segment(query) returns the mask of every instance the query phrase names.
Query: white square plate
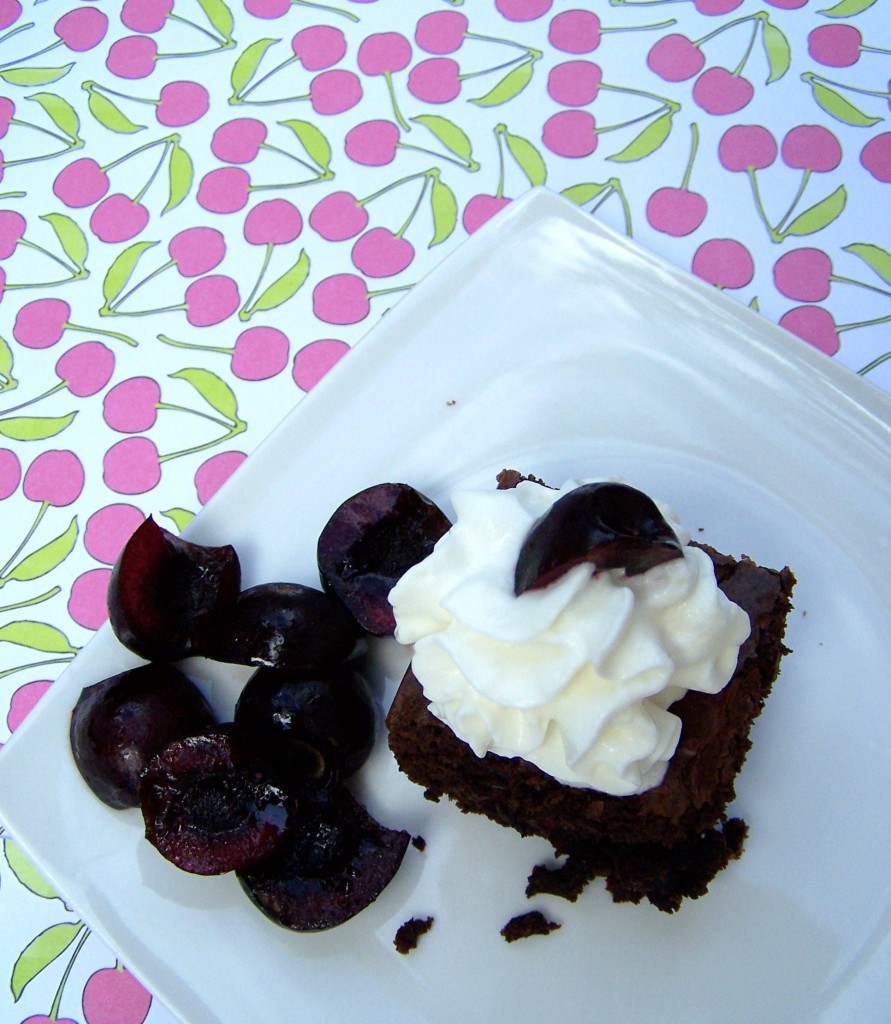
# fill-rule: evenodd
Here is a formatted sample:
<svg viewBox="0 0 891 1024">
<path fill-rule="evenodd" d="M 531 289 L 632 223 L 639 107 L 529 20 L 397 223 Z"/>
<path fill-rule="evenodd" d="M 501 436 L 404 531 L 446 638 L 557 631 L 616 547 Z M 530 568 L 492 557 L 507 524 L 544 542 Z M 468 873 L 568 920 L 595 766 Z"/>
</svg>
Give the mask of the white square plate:
<svg viewBox="0 0 891 1024">
<path fill-rule="evenodd" d="M 787 640 L 793 648 L 756 731 L 733 810 L 751 825 L 746 853 L 713 881 L 710 893 L 669 917 L 648 906 L 614 905 L 600 885 L 592 884 L 577 904 L 524 898 L 525 876 L 550 853 L 546 845 L 427 800 L 396 769 L 383 739 L 360 779 L 360 795 L 381 821 L 426 837 L 426 852 L 411 848 L 399 875 L 374 905 L 343 927 L 317 935 L 295 935 L 265 920 L 247 901 L 234 878 L 191 878 L 165 863 L 142 838 L 139 812 L 113 812 L 92 797 L 73 766 L 66 738 L 70 711 L 81 688 L 134 662 L 104 628 L 65 673 L 0 756 L 0 815 L 28 854 L 145 983 L 187 1024 L 329 1020 L 344 1024 L 608 1020 L 615 1024 L 887 1021 L 891 1003 L 891 874 L 886 857 L 891 844 L 891 714 L 886 637 L 891 613 L 889 555 L 891 400 L 862 380 L 682 271 L 672 268 L 544 190 L 517 200 L 411 291 L 263 444 L 189 529 L 192 539 L 237 546 L 248 584 L 276 579 L 315 582 L 315 536 L 337 503 L 363 486 L 386 479 L 408 481 L 443 503 L 456 483 L 492 485 L 495 472 L 508 465 L 559 483 L 571 475 L 620 474 L 675 506 L 696 535 L 733 554 L 747 553 L 763 564 L 792 566 L 799 579 Z M 498 933 L 509 917 L 539 906 L 563 927 L 548 937 L 507 945 Z M 245 672 L 190 662 L 223 715 L 230 711 Z M 397 955 L 391 941 L 400 922 L 433 914 L 434 928 L 408 958 Z M 378 677 L 388 701 L 406 656 L 387 641 L 377 650 Z"/>
</svg>

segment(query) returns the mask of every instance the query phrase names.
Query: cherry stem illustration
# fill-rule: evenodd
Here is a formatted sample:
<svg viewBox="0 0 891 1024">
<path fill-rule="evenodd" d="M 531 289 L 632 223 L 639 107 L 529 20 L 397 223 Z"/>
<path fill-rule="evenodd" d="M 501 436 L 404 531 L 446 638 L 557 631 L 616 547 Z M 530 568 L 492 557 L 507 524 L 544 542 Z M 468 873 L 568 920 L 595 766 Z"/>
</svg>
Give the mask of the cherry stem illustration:
<svg viewBox="0 0 891 1024">
<path fill-rule="evenodd" d="M 401 148 L 424 153 L 447 161 L 463 168 L 469 171 L 477 171 L 480 167 L 479 163 L 471 158 L 463 159 L 446 154 L 438 153 L 423 147 L 399 141 L 396 145 Z"/>
<path fill-rule="evenodd" d="M 255 283 L 243 305 L 239 311 L 239 318 L 243 320 L 248 319 L 250 308 L 259 290 L 261 284 L 271 261 L 275 246 L 272 242 L 267 242 L 265 246 L 265 251 L 260 271 Z"/>
<path fill-rule="evenodd" d="M 870 89 L 836 81 L 811 71 L 801 73 L 800 79 L 810 85 L 815 82 L 863 95 L 885 98 L 889 98 L 889 90 L 880 90 Z"/>
<path fill-rule="evenodd" d="M 16 26 L 0 37 L 0 45 L 21 32 L 28 30 L 34 27 L 35 23 L 31 22 Z"/>
<path fill-rule="evenodd" d="M 720 26 L 696 40 L 692 42 L 697 48 L 726 31 L 739 25 L 752 20 L 755 22 L 755 29 L 757 33 L 758 23 L 768 20 L 768 15 L 764 12 L 757 12 L 754 14 L 741 16 L 726 23 Z"/>
<path fill-rule="evenodd" d="M 891 359 L 891 350 L 874 359 L 856 372 L 860 375 L 864 376 Z"/>
<path fill-rule="evenodd" d="M 91 933 L 84 923 L 80 922 L 79 931 L 79 938 L 61 978 L 59 985 L 57 989 L 50 1009 L 49 1016 L 51 1020 L 56 1020 L 58 1013 L 64 988 L 76 959 L 85 942 Z"/>
<path fill-rule="evenodd" d="M 844 283 L 858 286 L 882 295 L 884 296 L 891 297 L 891 291 L 870 283 L 847 277 L 833 274 L 828 277 L 831 282 Z"/>
<path fill-rule="evenodd" d="M 392 107 L 396 121 L 403 130 L 407 131 L 411 131 L 411 126 L 404 117 L 399 107 L 393 83 L 392 75 L 388 70 L 384 76 L 391 102 Z"/>
<path fill-rule="evenodd" d="M 505 70 L 508 68 L 517 67 L 527 63 L 533 64 L 543 56 L 542 52 L 528 47 L 524 47 L 525 52 L 523 55 L 497 65 L 474 71 L 459 73 L 457 77 L 461 81 Z"/>
<path fill-rule="evenodd" d="M 53 665 L 70 663 L 74 655 L 64 657 L 44 660 L 25 664 L 1 671 L 0 672 L 0 679 L 19 672 L 29 670 L 41 668 Z"/>
<path fill-rule="evenodd" d="M 695 122 L 691 122 L 691 134 L 692 138 L 691 145 L 691 149 L 683 178 L 680 185 L 680 190 L 687 190 L 689 185 L 695 158 L 698 150 L 699 142 L 699 131 L 698 126 Z"/>
<path fill-rule="evenodd" d="M 841 333 L 847 331 L 880 324 L 884 323 L 891 322 L 891 313 L 882 317 L 840 325 L 836 327 L 837 332 Z"/>
<path fill-rule="evenodd" d="M 805 191 L 812 172 L 810 168 L 805 168 L 798 188 L 792 202 L 787 211 L 773 229 L 774 233 L 780 234 L 794 212 Z M 774 238 L 775 242 L 782 238 Z"/>
<path fill-rule="evenodd" d="M 193 415 L 200 418 L 205 419 L 217 425 L 229 429 L 232 425 L 232 421 L 216 417 L 208 413 L 177 404 L 162 402 L 157 402 L 154 407 L 159 410 L 176 411 Z"/>
<path fill-rule="evenodd" d="M 36 597 L 0 607 L 0 613 L 5 613 L 11 611 L 36 605 L 47 601 L 61 592 L 61 587 L 55 586 L 48 591 Z"/>
<path fill-rule="evenodd" d="M 66 381 L 59 381 L 58 383 L 39 395 L 33 397 L 5 410 L 0 411 L 0 416 L 6 416 L 36 403 L 41 400 L 67 387 Z"/>
<path fill-rule="evenodd" d="M 496 198 L 502 198 L 505 184 L 505 176 L 504 141 L 504 135 L 507 130 L 506 125 L 500 123 L 495 129 L 499 166 L 499 173 L 496 190 L 495 194 Z"/>
<path fill-rule="evenodd" d="M 112 302 L 102 308 L 113 313 L 129 298 L 139 289 L 161 274 L 164 271 L 175 265 L 176 261 L 172 259 L 166 262 L 152 271 L 126 291 L 121 294 Z"/>
<path fill-rule="evenodd" d="M 353 13 L 346 10 L 322 4 L 311 2 L 311 0 L 291 0 L 291 3 L 315 9 L 327 11 L 340 15 L 354 22 L 359 22 L 359 17 Z"/>
<path fill-rule="evenodd" d="M 166 17 L 171 20 L 190 27 L 211 39 L 218 44 L 226 44 L 226 39 L 215 34 L 207 28 L 171 11 Z"/>
<path fill-rule="evenodd" d="M 601 35 L 607 33 L 617 33 L 646 31 L 660 29 L 670 27 L 677 24 L 677 19 L 671 18 L 660 22 L 637 26 L 601 26 L 600 31 Z"/>
<path fill-rule="evenodd" d="M 4 565 L 0 569 L 0 589 L 9 581 L 5 578 L 7 573 L 14 564 L 36 531 L 50 506 L 48 501 L 43 501 L 40 505 L 34 520 L 31 526 L 13 553 Z"/>
<path fill-rule="evenodd" d="M 180 348 L 212 352 L 230 355 L 234 352 L 234 346 L 230 347 L 205 345 L 175 339 L 163 334 L 158 334 L 157 337 L 160 341 L 171 346 Z"/>
<path fill-rule="evenodd" d="M 739 63 L 732 73 L 733 77 L 739 77 L 742 73 L 747 62 L 750 56 L 758 35 L 759 27 L 759 22 L 755 20 L 749 43 Z"/>
<path fill-rule="evenodd" d="M 225 434 L 202 444 L 158 456 L 159 464 L 176 458 L 193 454 L 210 449 L 231 439 L 246 430 L 247 425 L 243 420 L 238 420 L 227 425 L 228 429 Z"/>
<path fill-rule="evenodd" d="M 108 172 L 126 161 L 132 157 L 147 151 L 152 148 L 161 145 L 165 147 L 164 151 L 166 155 L 168 145 L 172 143 L 176 143 L 180 141 L 180 136 L 177 132 L 168 136 L 148 142 L 111 161 L 100 168 L 103 172 Z"/>
<path fill-rule="evenodd" d="M 429 178 L 438 176 L 439 172 L 436 167 L 423 171 L 414 173 L 403 177 L 386 185 L 365 197 L 361 199 L 356 199 L 356 204 L 361 207 L 384 195 L 388 192 L 402 185 L 420 178 Z"/>
<path fill-rule="evenodd" d="M 425 174 L 423 178 L 422 186 L 420 190 L 415 203 L 407 219 L 395 234 L 394 237 L 398 238 L 402 238 L 412 222 L 419 210 L 430 180 L 430 176 Z"/>
<path fill-rule="evenodd" d="M 57 38 L 55 42 L 52 43 L 40 50 L 1 65 L 0 66 L 0 71 L 23 63 L 45 54 L 59 47 L 63 42 L 61 38 Z"/>
<path fill-rule="evenodd" d="M 67 322 L 64 325 L 65 328 L 87 333 L 99 334 L 105 336 L 121 341 L 133 347 L 138 346 L 138 342 L 132 338 L 121 333 L 99 328 L 82 326 Z M 101 310 L 100 315 L 108 315 Z"/>
</svg>

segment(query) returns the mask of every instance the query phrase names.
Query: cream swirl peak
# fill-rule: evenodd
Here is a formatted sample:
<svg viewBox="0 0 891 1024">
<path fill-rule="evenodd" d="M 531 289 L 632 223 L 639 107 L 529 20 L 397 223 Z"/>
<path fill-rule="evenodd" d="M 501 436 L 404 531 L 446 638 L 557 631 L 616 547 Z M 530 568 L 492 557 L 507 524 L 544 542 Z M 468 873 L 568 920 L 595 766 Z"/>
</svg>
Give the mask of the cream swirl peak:
<svg viewBox="0 0 891 1024">
<path fill-rule="evenodd" d="M 668 708 L 689 690 L 719 693 L 735 670 L 739 649 L 750 630 L 747 614 L 719 591 L 710 558 L 700 549 L 687 546 L 690 536 L 671 509 L 658 505 L 684 547 L 683 556 L 631 577 L 619 569 L 594 573 L 590 564 L 577 565 L 548 586 L 514 596 L 514 575 L 519 551 L 533 523 L 560 498 L 586 481 L 572 480 L 557 491 L 527 480 L 508 490 L 460 491 L 452 497 L 457 521 L 426 559 L 408 571 L 390 593 L 398 641 L 414 645 L 412 667 L 434 714 L 481 757 L 488 752 L 525 758 L 561 782 L 622 796 L 644 792 L 660 783 L 680 737 L 681 721 Z"/>
</svg>

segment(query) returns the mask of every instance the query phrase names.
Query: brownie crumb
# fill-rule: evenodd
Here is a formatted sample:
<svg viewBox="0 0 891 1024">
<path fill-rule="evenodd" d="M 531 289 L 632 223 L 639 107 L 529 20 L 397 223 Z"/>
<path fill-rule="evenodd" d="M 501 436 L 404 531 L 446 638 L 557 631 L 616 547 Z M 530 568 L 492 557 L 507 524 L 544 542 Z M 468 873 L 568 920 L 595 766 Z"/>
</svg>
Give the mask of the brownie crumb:
<svg viewBox="0 0 891 1024">
<path fill-rule="evenodd" d="M 426 849 L 426 841 L 423 836 L 417 835 L 419 836 L 414 836 L 411 840 L 412 845 L 418 850 L 422 852 Z"/>
<path fill-rule="evenodd" d="M 397 930 L 394 940 L 394 945 L 400 954 L 406 955 L 417 947 L 420 936 L 428 932 L 432 926 L 435 919 L 431 916 L 422 919 L 412 918 L 402 924 Z"/>
<path fill-rule="evenodd" d="M 530 898 L 542 894 L 554 895 L 572 902 L 576 901 L 588 884 L 600 873 L 598 866 L 587 860 L 569 856 L 562 865 L 554 867 L 544 864 L 537 865 L 527 879 L 526 896 Z"/>
<path fill-rule="evenodd" d="M 502 929 L 500 933 L 508 943 L 535 935 L 545 935 L 560 928 L 560 924 L 548 920 L 539 910 L 534 910 L 513 917 Z"/>
</svg>

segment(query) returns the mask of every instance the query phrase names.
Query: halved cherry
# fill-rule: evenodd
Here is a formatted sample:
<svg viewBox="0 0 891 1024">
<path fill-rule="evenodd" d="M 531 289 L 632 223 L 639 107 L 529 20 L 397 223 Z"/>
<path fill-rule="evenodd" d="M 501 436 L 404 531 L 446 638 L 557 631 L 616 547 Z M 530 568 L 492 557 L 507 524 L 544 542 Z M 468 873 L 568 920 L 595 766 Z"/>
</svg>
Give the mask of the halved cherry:
<svg viewBox="0 0 891 1024">
<path fill-rule="evenodd" d="M 136 530 L 123 549 L 112 572 L 108 592 L 108 611 L 112 628 L 121 643 L 146 660 L 171 661 L 202 652 L 223 614 L 233 606 L 240 590 L 241 572 L 237 553 L 230 545 L 220 547 L 197 544 L 182 539 L 159 526 L 149 517 Z"/>
<path fill-rule="evenodd" d="M 622 568 L 630 575 L 642 573 L 659 564 L 683 556 L 683 550 L 675 534 L 651 498 L 630 485 L 614 482 L 598 482 L 582 485 L 560 498 L 531 527 L 519 554 L 515 574 L 515 592 L 518 596 L 529 590 L 545 587 L 577 564 L 591 563 L 595 571 Z"/>
</svg>

